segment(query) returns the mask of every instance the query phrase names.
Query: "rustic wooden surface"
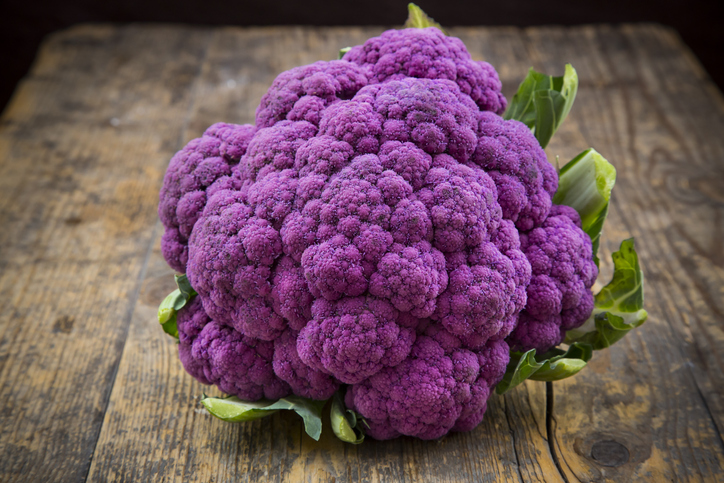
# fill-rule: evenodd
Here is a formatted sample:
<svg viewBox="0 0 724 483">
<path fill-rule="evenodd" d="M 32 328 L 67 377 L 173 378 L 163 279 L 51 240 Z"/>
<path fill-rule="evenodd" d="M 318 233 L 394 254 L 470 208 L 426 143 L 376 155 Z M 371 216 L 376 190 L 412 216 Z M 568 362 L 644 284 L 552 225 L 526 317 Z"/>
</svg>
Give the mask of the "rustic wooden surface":
<svg viewBox="0 0 724 483">
<path fill-rule="evenodd" d="M 205 388 L 183 372 L 174 344 L 155 323 L 156 306 L 173 287 L 172 272 L 160 258 L 157 195 L 168 160 L 183 144 L 215 121 L 252 122 L 255 106 L 276 74 L 294 66 L 336 57 L 337 50 L 379 33 L 382 28 L 322 29 L 293 28 L 205 29 L 168 26 L 124 26 L 87 25 L 56 34 L 45 43 L 34 66 L 0 120 L 0 330 L 0 481 L 217 481 L 563 481 L 724 481 L 724 158 L 724 99 L 674 32 L 658 26 L 555 28 L 453 28 L 475 57 L 496 65 L 509 97 L 531 65 L 548 72 L 561 72 L 565 61 L 576 66 L 582 83 L 573 112 L 546 151 L 564 161 L 593 145 L 618 167 L 618 182 L 602 246 L 604 262 L 622 238 L 634 234 L 646 276 L 646 304 L 651 320 L 609 351 L 597 354 L 587 370 L 548 389 L 541 383 L 527 383 L 504 397 L 492 397 L 484 423 L 474 431 L 427 443 L 409 438 L 347 446 L 325 433 L 318 444 L 304 434 L 299 418 L 285 414 L 242 425 L 225 424 L 201 412 L 197 399 Z"/>
</svg>

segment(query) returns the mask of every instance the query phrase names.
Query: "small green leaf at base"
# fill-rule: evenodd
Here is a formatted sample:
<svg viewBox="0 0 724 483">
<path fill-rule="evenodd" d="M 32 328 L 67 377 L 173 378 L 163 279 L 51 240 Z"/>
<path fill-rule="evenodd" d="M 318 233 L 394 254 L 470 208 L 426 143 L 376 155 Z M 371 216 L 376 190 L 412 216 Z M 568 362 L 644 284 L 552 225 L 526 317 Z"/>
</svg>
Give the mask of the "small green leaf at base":
<svg viewBox="0 0 724 483">
<path fill-rule="evenodd" d="M 186 275 L 184 274 L 182 275 L 174 275 L 175 281 L 180 292 L 186 301 L 190 300 L 194 296 L 198 294 L 191 286 Z"/>
<path fill-rule="evenodd" d="M 578 342 L 591 345 L 594 350 L 600 350 L 608 347 L 621 339 L 631 330 L 642 325 L 648 319 L 648 313 L 643 309 L 644 299 L 644 280 L 643 273 L 640 267 L 633 238 L 622 241 L 619 251 L 612 253 L 614 265 L 614 272 L 612 280 L 595 296 L 594 312 L 582 327 L 566 332 L 566 343 Z"/>
<path fill-rule="evenodd" d="M 404 28 L 418 28 L 435 27 L 437 28 L 447 35 L 447 33 L 440 24 L 436 22 L 430 17 L 419 7 L 413 3 L 408 3 L 408 18 L 404 24 Z"/>
<path fill-rule="evenodd" d="M 177 339 L 179 338 L 177 323 L 177 316 L 175 312 L 174 312 L 169 319 L 165 322 L 161 324 L 163 331 L 167 334 Z"/>
<path fill-rule="evenodd" d="M 551 349 L 540 357 L 544 364 L 535 372 L 531 375 L 530 379 L 538 381 L 555 381 L 567 378 L 573 376 L 586 366 L 592 355 L 592 349 L 588 346 L 584 344 L 572 344 L 567 351 L 557 348 Z"/>
<path fill-rule="evenodd" d="M 165 332 L 178 340 L 177 316 L 177 312 L 183 308 L 197 293 L 191 286 L 185 274 L 183 275 L 175 275 L 175 280 L 178 288 L 169 294 L 162 302 L 159 307 L 157 314 L 158 320 Z"/>
<path fill-rule="evenodd" d="M 564 76 L 556 77 L 550 76 L 537 72 L 531 68 L 510 103 L 503 116 L 507 120 L 513 119 L 524 123 L 532 130 L 541 146 L 545 148 L 554 134 L 568 115 L 577 94 L 578 80 L 576 70 L 569 64 L 565 64 Z"/>
<path fill-rule="evenodd" d="M 355 412 L 346 408 L 339 392 L 333 396 L 330 412 L 330 418 L 334 434 L 342 441 L 354 444 L 360 444 L 364 441 L 365 435 L 364 431 L 360 423 L 363 422 L 362 418 Z"/>
<path fill-rule="evenodd" d="M 500 383 L 496 386 L 496 393 L 502 394 L 517 386 L 527 379 L 542 381 L 556 381 L 573 376 L 586 366 L 592 355 L 591 347 L 584 344 L 572 344 L 566 351 L 556 348 L 536 357 L 536 350 L 532 349 L 524 353 L 516 352 L 511 353 L 511 358 L 504 376 Z"/>
<path fill-rule="evenodd" d="M 280 410 L 293 410 L 303 419 L 306 433 L 318 442 L 322 429 L 322 423 L 321 412 L 327 401 L 317 401 L 292 395 L 275 401 L 262 400 L 254 402 L 244 401 L 235 396 L 220 398 L 204 397 L 201 402 L 211 415 L 228 422 L 240 422 L 258 419 L 268 416 Z"/>
<path fill-rule="evenodd" d="M 228 422 L 241 422 L 254 420 L 269 416 L 279 409 L 268 409 L 275 401 L 264 400 L 253 402 L 243 401 L 235 396 L 224 398 L 216 398 L 204 396 L 201 401 L 205 408 L 214 416 Z"/>
</svg>

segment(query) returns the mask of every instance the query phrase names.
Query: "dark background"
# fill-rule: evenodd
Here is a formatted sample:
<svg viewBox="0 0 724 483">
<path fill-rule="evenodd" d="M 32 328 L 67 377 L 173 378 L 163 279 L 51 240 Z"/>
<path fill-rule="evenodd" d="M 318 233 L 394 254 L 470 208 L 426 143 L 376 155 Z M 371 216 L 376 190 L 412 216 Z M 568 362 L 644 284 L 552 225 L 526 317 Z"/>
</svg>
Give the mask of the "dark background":
<svg viewBox="0 0 724 483">
<path fill-rule="evenodd" d="M 339 1 L 261 0 L 252 2 L 239 0 L 129 0 L 123 1 L 89 0 L 0 0 L 0 111 L 4 108 L 18 82 L 28 71 L 40 43 L 47 34 L 83 22 L 162 22 L 207 25 L 314 25 L 323 26 L 356 25 L 401 25 L 406 17 L 406 1 L 367 0 L 351 2 Z M 570 25 L 591 23 L 657 22 L 675 28 L 700 60 L 720 89 L 724 88 L 724 16 L 718 11 L 724 2 L 715 0 L 661 0 L 656 2 L 633 0 L 478 0 L 473 2 L 461 0 L 418 0 L 417 4 L 444 26 L 469 25 Z"/>
</svg>

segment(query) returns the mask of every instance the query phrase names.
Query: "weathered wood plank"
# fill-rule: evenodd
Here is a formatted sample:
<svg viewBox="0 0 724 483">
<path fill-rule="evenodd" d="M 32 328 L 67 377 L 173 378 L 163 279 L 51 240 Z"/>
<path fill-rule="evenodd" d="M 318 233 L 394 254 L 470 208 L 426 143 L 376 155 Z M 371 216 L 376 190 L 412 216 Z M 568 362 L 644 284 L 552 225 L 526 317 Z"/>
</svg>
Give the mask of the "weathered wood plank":
<svg viewBox="0 0 724 483">
<path fill-rule="evenodd" d="M 197 395 L 210 390 L 192 381 L 179 364 L 174 344 L 154 324 L 155 307 L 172 288 L 171 275 L 156 249 L 137 306 L 89 478 L 128 481 L 151 478 L 184 481 L 232 480 L 245 481 L 555 481 L 556 470 L 545 437 L 545 391 L 538 383 L 504 398 L 492 398 L 486 421 L 474 432 L 449 436 L 440 442 L 422 442 L 407 438 L 386 442 L 370 441 L 360 447 L 344 445 L 327 433 L 318 444 L 303 434 L 299 420 L 293 415 L 275 415 L 269 419 L 239 426 L 214 421 L 198 411 Z M 253 122 L 255 106 L 277 73 L 294 66 L 335 57 L 340 46 L 354 45 L 378 33 L 381 29 L 284 29 L 229 29 L 217 31 L 204 65 L 194 109 L 190 115 L 185 139 L 196 137 L 209 125 L 220 120 L 242 123 Z M 499 46 L 498 62 L 504 62 L 506 49 L 519 49 L 522 44 L 512 30 L 501 31 L 501 37 L 473 29 L 474 55 L 482 59 L 485 45 Z M 141 411 L 138 406 L 141 400 L 147 403 Z M 177 401 L 176 408 L 166 401 Z"/>
<path fill-rule="evenodd" d="M 722 417 L 721 394 L 724 347 L 724 320 L 721 291 L 724 286 L 722 227 L 724 180 L 724 114 L 720 94 L 715 94 L 699 67 L 693 65 L 676 34 L 655 25 L 623 28 L 533 29 L 527 32 L 530 47 L 544 71 L 556 71 L 565 61 L 575 64 L 582 82 L 569 126 L 578 129 L 588 145 L 596 147 L 617 166 L 618 178 L 603 247 L 610 274 L 610 255 L 620 240 L 634 234 L 647 279 L 646 296 L 650 322 L 607 353 L 595 356 L 589 371 L 555 385 L 555 444 L 568 481 L 717 481 L 724 467 L 724 446 L 721 439 Z M 548 148 L 549 154 L 567 149 L 560 137 Z"/>
<path fill-rule="evenodd" d="M 154 233 L 158 187 L 169 155 L 179 146 L 180 120 L 184 117 L 209 35 L 207 31 L 158 28 L 147 30 L 99 26 L 77 28 L 53 36 L 45 45 L 31 74 L 24 80 L 0 122 L 0 288 L 4 296 L 0 320 L 0 481 L 82 481 L 87 473 L 128 330 L 131 309 L 135 305 Z M 166 59 L 161 64 L 155 54 Z"/>
</svg>

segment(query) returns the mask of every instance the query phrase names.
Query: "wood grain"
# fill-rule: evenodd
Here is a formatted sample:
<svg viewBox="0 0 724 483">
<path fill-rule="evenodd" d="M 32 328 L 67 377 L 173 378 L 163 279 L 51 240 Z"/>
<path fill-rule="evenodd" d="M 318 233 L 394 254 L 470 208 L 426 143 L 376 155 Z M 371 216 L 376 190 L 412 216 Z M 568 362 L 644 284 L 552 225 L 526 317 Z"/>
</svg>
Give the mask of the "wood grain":
<svg viewBox="0 0 724 483">
<path fill-rule="evenodd" d="M 609 254 L 623 237 L 634 235 L 647 278 L 646 299 L 651 321 L 615 349 L 594 359 L 592 370 L 556 386 L 556 445 L 560 450 L 569 481 L 627 481 L 648 478 L 657 481 L 714 481 L 720 478 L 724 460 L 721 437 L 722 419 L 721 402 L 724 313 L 720 298 L 713 295 L 724 287 L 721 232 L 724 204 L 714 194 L 724 192 L 724 143 L 718 133 L 724 132 L 724 119 L 719 96 L 713 97 L 702 88 L 709 81 L 694 68 L 674 32 L 653 26 L 634 29 L 590 28 L 569 31 L 539 30 L 528 32 L 535 55 L 546 71 L 566 60 L 576 65 L 582 81 L 572 125 L 579 128 L 588 145 L 599 147 L 617 167 L 619 180 L 615 189 L 605 247 Z M 615 441 L 628 449 L 628 462 L 605 467 L 591 455 L 592 446 L 603 441 Z"/>
<path fill-rule="evenodd" d="M 604 275 L 610 275 L 610 255 L 619 240 L 634 234 L 647 278 L 646 297 L 651 321 L 606 353 L 596 355 L 588 370 L 547 390 L 543 383 L 527 383 L 504 397 L 492 397 L 484 423 L 474 431 L 427 443 L 409 438 L 351 446 L 324 432 L 318 444 L 304 434 L 300 419 L 287 413 L 236 426 L 216 420 L 199 410 L 199 394 L 219 392 L 196 383 L 181 367 L 174 344 L 155 323 L 156 306 L 173 287 L 172 273 L 159 254 L 160 227 L 154 215 L 161 178 L 172 153 L 215 121 L 252 122 L 258 100 L 278 73 L 294 66 L 336 57 L 337 50 L 382 32 L 382 28 L 306 28 L 202 29 L 162 26 L 82 26 L 52 37 L 0 121 L 0 285 L 10 302 L 0 309 L 0 481 L 466 481 L 716 481 L 724 468 L 722 377 L 724 349 L 723 284 L 724 100 L 674 33 L 659 26 L 556 28 L 463 28 L 450 31 L 464 41 L 473 56 L 496 65 L 509 98 L 531 65 L 554 74 L 568 61 L 578 69 L 581 85 L 574 110 L 546 151 L 564 161 L 593 145 L 618 167 L 619 178 L 603 244 Z"/>
<path fill-rule="evenodd" d="M 166 161 L 180 143 L 177 119 L 183 120 L 209 32 L 160 28 L 132 34 L 112 26 L 81 27 L 54 36 L 44 47 L 29 78 L 23 82 L 0 122 L 0 287 L 5 301 L 0 310 L 0 477 L 1 481 L 83 481 L 87 473 L 136 302 L 154 234 L 158 188 Z"/>
</svg>

